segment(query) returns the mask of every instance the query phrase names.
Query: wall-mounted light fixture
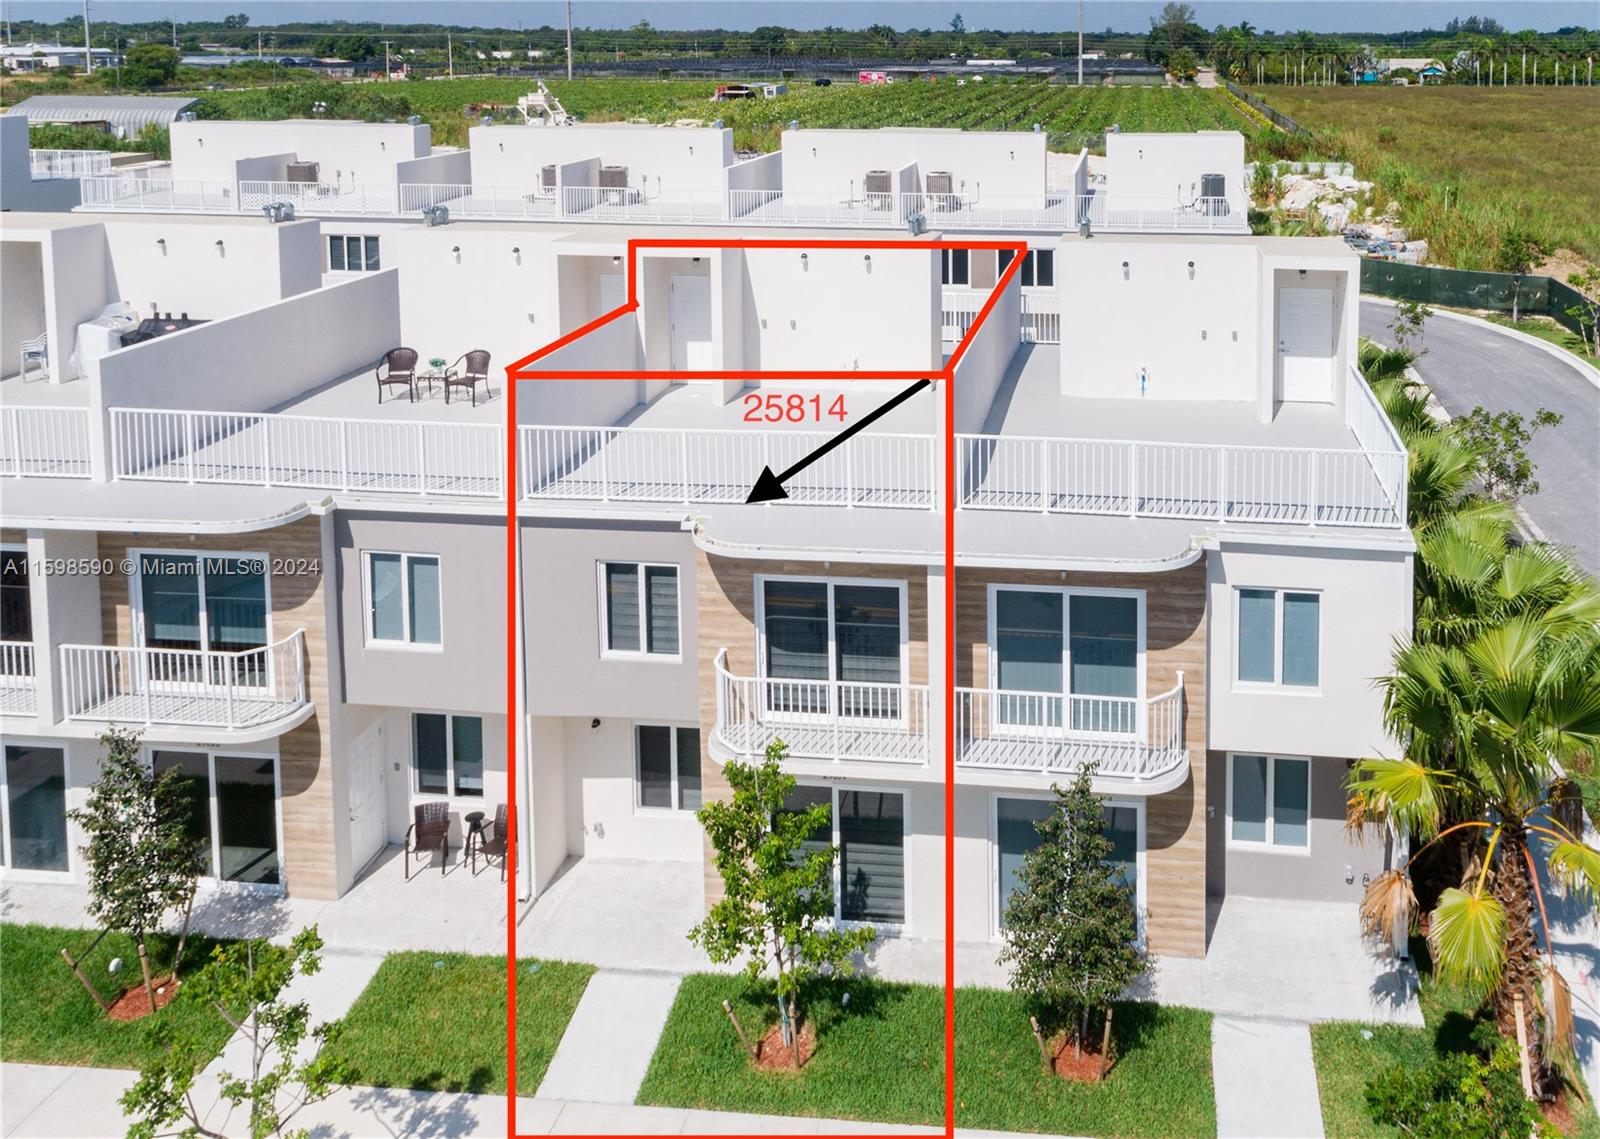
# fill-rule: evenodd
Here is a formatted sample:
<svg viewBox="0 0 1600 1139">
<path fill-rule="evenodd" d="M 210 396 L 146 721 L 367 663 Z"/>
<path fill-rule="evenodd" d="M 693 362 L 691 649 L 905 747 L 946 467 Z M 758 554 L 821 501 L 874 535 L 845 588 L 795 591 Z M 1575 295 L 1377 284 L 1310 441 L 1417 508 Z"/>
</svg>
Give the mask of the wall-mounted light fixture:
<svg viewBox="0 0 1600 1139">
<path fill-rule="evenodd" d="M 1121 265 L 1123 276 L 1125 280 L 1130 279 L 1130 265 L 1128 261 L 1123 261 Z"/>
<path fill-rule="evenodd" d="M 694 148 L 692 143 L 688 148 L 689 155 L 692 157 L 694 153 Z"/>
<path fill-rule="evenodd" d="M 866 273 L 870 275 L 872 271 L 872 259 L 870 254 L 865 254 L 863 258 L 864 266 Z"/>
<path fill-rule="evenodd" d="M 1187 266 L 1189 279 L 1193 280 L 1195 277 L 1195 262 L 1191 259 L 1187 264 Z"/>
<path fill-rule="evenodd" d="M 219 239 L 214 242 L 214 244 L 219 256 L 225 256 L 224 242 L 220 239 Z"/>
<path fill-rule="evenodd" d="M 808 252 L 801 252 L 800 257 L 803 272 L 809 272 Z"/>
<path fill-rule="evenodd" d="M 516 264 L 520 265 L 521 255 L 521 251 L 519 246 L 513 246 L 511 252 Z"/>
<path fill-rule="evenodd" d="M 380 139 L 380 150 L 386 151 L 386 141 Z"/>
<path fill-rule="evenodd" d="M 451 251 L 452 255 L 457 263 L 460 263 L 461 257 L 461 247 L 458 245 L 453 245 Z"/>
<path fill-rule="evenodd" d="M 691 258 L 692 264 L 699 264 L 701 261 L 701 257 L 696 256 Z"/>
<path fill-rule="evenodd" d="M 1303 280 L 1307 275 L 1307 270 L 1301 268 L 1298 272 L 1298 276 Z"/>
<path fill-rule="evenodd" d="M 155 241 L 164 256 L 166 253 L 166 246 L 167 244 L 165 238 L 159 238 Z"/>
<path fill-rule="evenodd" d="M 613 256 L 611 259 L 611 263 L 613 267 L 619 266 L 621 260 L 620 256 Z"/>
<path fill-rule="evenodd" d="M 504 152 L 504 141 L 497 143 L 499 151 Z"/>
<path fill-rule="evenodd" d="M 592 718 L 591 723 L 591 729 L 598 729 L 601 724 L 601 720 L 598 718 Z"/>
</svg>

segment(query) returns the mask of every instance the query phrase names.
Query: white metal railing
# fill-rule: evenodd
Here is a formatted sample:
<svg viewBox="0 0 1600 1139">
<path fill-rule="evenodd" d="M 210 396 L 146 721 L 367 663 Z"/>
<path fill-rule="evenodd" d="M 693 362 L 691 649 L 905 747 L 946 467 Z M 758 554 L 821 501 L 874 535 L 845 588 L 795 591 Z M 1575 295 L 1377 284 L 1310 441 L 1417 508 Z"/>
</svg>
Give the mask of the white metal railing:
<svg viewBox="0 0 1600 1139">
<path fill-rule="evenodd" d="M 399 188 L 401 213 L 412 213 L 441 204 L 448 209 L 451 218 L 466 219 L 482 218 L 531 219 L 556 218 L 560 216 L 559 202 L 554 188 L 522 186 L 482 186 L 470 184 L 402 184 Z"/>
<path fill-rule="evenodd" d="M 35 179 L 67 179 L 108 174 L 111 169 L 111 154 L 107 150 L 29 149 L 30 175 Z"/>
<path fill-rule="evenodd" d="M 1183 738 L 1183 672 L 1179 672 L 1173 689 L 1147 700 L 963 688 L 955 689 L 956 763 L 985 770 L 1024 771 L 1070 774 L 1090 762 L 1097 763 L 1099 778 L 1133 782 L 1144 781 L 1173 771 L 1186 760 Z"/>
<path fill-rule="evenodd" d="M 345 186 L 336 184 L 303 182 L 241 180 L 238 185 L 238 206 L 244 212 L 255 212 L 272 203 L 290 203 L 298 210 L 316 214 L 396 215 L 399 205 L 396 187 L 392 185 L 370 184 Z"/>
<path fill-rule="evenodd" d="M 1388 488 L 1405 475 L 1405 453 L 993 435 L 957 435 L 957 499 L 960 508 L 1202 519 L 1229 522 L 1316 524 L 1373 527 L 1404 526 L 1404 509 Z"/>
<path fill-rule="evenodd" d="M 920 210 L 911 196 L 891 193 L 868 193 L 859 190 L 827 191 L 790 191 L 774 190 L 729 190 L 727 198 L 727 217 L 732 221 L 755 225 L 898 227 Z"/>
<path fill-rule="evenodd" d="M 592 221 L 625 221 L 683 223 L 714 223 L 724 221 L 725 203 L 721 191 L 659 190 L 652 193 L 641 188 L 625 187 L 565 186 L 561 192 L 562 215 L 569 219 Z"/>
<path fill-rule="evenodd" d="M 829 681 L 740 677 L 729 671 L 725 647 L 716 655 L 716 735 L 725 746 L 741 756 L 760 756 L 775 739 L 784 741 L 792 758 L 804 760 L 854 761 L 925 765 L 930 754 L 927 685 L 850 683 Z"/>
<path fill-rule="evenodd" d="M 237 212 L 240 206 L 232 182 L 184 180 L 180 181 L 112 176 L 86 177 L 81 180 L 82 205 L 86 208 L 112 211 L 157 212 Z"/>
<path fill-rule="evenodd" d="M 1020 293 L 1021 313 L 1021 340 L 1026 343 L 1060 343 L 1061 325 L 1059 295 L 1052 291 L 1024 291 Z M 946 286 L 941 293 L 941 332 L 944 343 L 957 343 L 965 336 L 990 294 L 987 290 Z"/>
<path fill-rule="evenodd" d="M 30 642 L 0 642 L 0 714 L 31 716 L 36 713 L 34 648 Z"/>
<path fill-rule="evenodd" d="M 1197 198 L 1192 200 L 1077 194 L 1069 190 L 1051 190 L 1038 194 L 995 194 L 989 193 L 907 194 L 900 210 L 906 216 L 922 213 L 931 229 L 1039 229 L 1070 231 L 1088 221 L 1094 230 L 1167 232 L 1197 230 L 1248 231 L 1247 215 L 1225 198 Z"/>
<path fill-rule="evenodd" d="M 608 502 L 743 503 L 764 466 L 778 473 L 833 438 L 833 433 L 812 431 L 745 431 L 524 425 L 518 429 L 519 495 L 525 500 L 571 500 Z M 784 481 L 789 501 L 801 505 L 935 509 L 938 450 L 932 435 L 902 435 L 865 432 Z"/>
<path fill-rule="evenodd" d="M 120 646 L 60 645 L 63 712 L 67 719 L 152 724 L 175 724 L 234 729 L 270 723 L 293 714 L 307 703 L 304 629 L 298 630 L 272 644 L 233 652 Z"/>
<path fill-rule="evenodd" d="M 1375 459 L 1374 468 L 1386 494 L 1394 504 L 1397 516 L 1402 520 L 1408 518 L 1408 497 L 1409 467 L 1408 450 L 1358 368 L 1352 363 L 1347 371 L 1346 422 L 1363 450 L 1370 455 L 1381 458 L 1381 462 Z"/>
<path fill-rule="evenodd" d="M 498 425 L 308 417 L 275 414 L 112 408 L 111 413 L 112 478 L 122 479 L 293 487 L 373 493 L 503 498 L 504 430 Z"/>
<path fill-rule="evenodd" d="M 61 478 L 88 478 L 92 475 L 90 451 L 91 412 L 88 408 L 69 407 L 0 406 L 0 475 Z"/>
</svg>

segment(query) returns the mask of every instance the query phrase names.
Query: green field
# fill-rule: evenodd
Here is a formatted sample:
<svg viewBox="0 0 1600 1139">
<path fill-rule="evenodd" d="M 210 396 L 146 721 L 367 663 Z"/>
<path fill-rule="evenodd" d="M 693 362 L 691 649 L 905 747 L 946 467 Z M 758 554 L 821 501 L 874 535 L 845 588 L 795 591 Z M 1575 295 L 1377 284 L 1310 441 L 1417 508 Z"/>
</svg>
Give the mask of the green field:
<svg viewBox="0 0 1600 1139">
<path fill-rule="evenodd" d="M 1555 248 L 1571 250 L 1592 263 L 1600 263 L 1600 87 L 1481 88 L 1466 86 L 1388 88 L 1267 88 L 1256 91 L 1268 104 L 1322 137 L 1326 151 L 1355 163 L 1357 177 L 1375 181 L 1383 198 L 1397 200 L 1409 229 L 1430 241 L 1430 260 L 1462 268 L 1490 269 L 1501 233 L 1521 223 Z"/>
<path fill-rule="evenodd" d="M 582 79 L 548 84 L 567 109 L 587 121 L 721 119 L 735 131 L 735 147 L 746 150 L 776 150 L 781 130 L 791 119 L 807 127 L 913 126 L 1026 131 L 1036 123 L 1050 133 L 1052 149 L 1069 150 L 1091 144 L 1113 123 L 1126 130 L 1254 129 L 1230 101 L 1213 91 L 1190 88 L 1077 88 L 1034 81 L 993 80 L 959 85 L 952 79 L 868 87 L 842 82 L 823 88 L 796 80 L 788 94 L 774 99 L 711 103 L 715 82 L 671 79 Z M 260 89 L 204 93 L 206 112 L 222 117 L 265 118 L 307 115 L 314 100 L 327 102 L 329 116 L 387 117 L 417 112 L 433 125 L 438 143 L 464 143 L 470 106 L 491 103 L 511 106 L 530 86 L 527 80 L 479 78 L 362 85 L 307 83 Z"/>
</svg>

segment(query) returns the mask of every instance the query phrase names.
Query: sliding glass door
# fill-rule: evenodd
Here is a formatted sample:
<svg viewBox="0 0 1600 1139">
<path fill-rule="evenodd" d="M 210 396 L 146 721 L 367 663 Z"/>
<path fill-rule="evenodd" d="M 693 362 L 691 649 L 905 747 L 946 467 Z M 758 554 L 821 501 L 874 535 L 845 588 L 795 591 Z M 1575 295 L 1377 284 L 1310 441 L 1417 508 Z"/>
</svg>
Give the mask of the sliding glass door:
<svg viewBox="0 0 1600 1139">
<path fill-rule="evenodd" d="M 865 922 L 895 926 L 906 922 L 905 796 L 899 792 L 797 785 L 789 796 L 785 807 L 796 812 L 820 804 L 830 807 L 830 821 L 811 836 L 801 850 L 806 855 L 831 844 L 839 848 L 835 866 L 835 918 L 848 922 Z"/>
<path fill-rule="evenodd" d="M 991 594 L 990 676 L 993 720 L 998 727 L 1022 730 L 1070 729 L 1073 734 L 1139 735 L 1143 725 L 1140 714 L 1142 631 L 1141 598 L 1136 594 L 1011 587 L 995 587 Z"/>
<path fill-rule="evenodd" d="M 135 595 L 138 606 L 138 635 L 144 648 L 173 651 L 148 654 L 147 679 L 154 685 L 202 682 L 206 684 L 268 686 L 270 653 L 249 651 L 263 648 L 268 642 L 268 601 L 264 558 L 256 556 L 147 552 L 139 554 Z"/>
<path fill-rule="evenodd" d="M 994 926 L 997 932 L 1004 929 L 1006 908 L 1020 884 L 1020 871 L 1028 853 L 1042 842 L 1036 825 L 1049 816 L 1055 803 L 1049 798 L 997 796 L 994 800 L 994 870 L 996 886 Z M 1113 846 L 1107 861 L 1133 898 L 1137 910 L 1142 915 L 1142 899 L 1139 893 L 1138 859 L 1140 847 L 1139 807 L 1128 803 L 1109 801 L 1103 803 L 1101 813 L 1103 832 Z"/>
<path fill-rule="evenodd" d="M 904 594 L 901 586 L 792 579 L 763 579 L 761 583 L 761 658 L 767 711 L 799 718 L 844 717 L 882 722 L 903 720 L 906 637 Z"/>
<path fill-rule="evenodd" d="M 70 869 L 67 827 L 65 753 L 61 748 L 27 744 L 7 744 L 4 748 L 4 808 L 0 823 L 0 850 L 4 850 L 4 865 L 9 869 L 23 871 L 66 872 Z"/>
<path fill-rule="evenodd" d="M 261 886 L 279 886 L 282 880 L 278 830 L 278 794 L 275 759 L 264 756 L 248 756 L 217 753 L 159 750 L 152 752 L 152 764 L 157 773 L 176 768 L 190 791 L 188 834 L 200 844 L 202 874 L 224 881 Z"/>
</svg>

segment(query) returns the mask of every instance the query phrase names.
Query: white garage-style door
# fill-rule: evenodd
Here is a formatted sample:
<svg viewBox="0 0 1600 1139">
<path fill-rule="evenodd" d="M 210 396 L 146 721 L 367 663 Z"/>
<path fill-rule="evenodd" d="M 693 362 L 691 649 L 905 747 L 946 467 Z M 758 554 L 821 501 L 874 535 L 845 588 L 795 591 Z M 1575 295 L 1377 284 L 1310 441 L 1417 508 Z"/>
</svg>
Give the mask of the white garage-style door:
<svg viewBox="0 0 1600 1139">
<path fill-rule="evenodd" d="M 1323 288 L 1285 288 L 1278 291 L 1279 346 L 1278 350 L 1279 400 L 1293 402 L 1332 402 L 1334 389 L 1335 349 L 1332 290 Z"/>
<path fill-rule="evenodd" d="M 711 319 L 711 292 L 709 276 L 673 276 L 670 281 L 670 308 L 672 368 L 677 371 L 709 371 L 713 366 Z"/>
</svg>

